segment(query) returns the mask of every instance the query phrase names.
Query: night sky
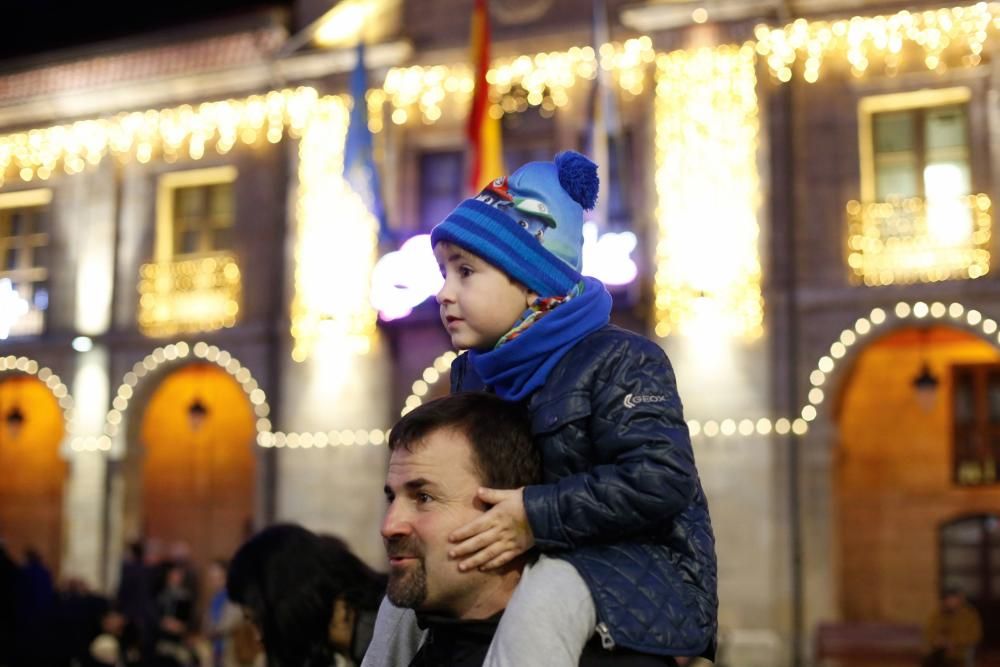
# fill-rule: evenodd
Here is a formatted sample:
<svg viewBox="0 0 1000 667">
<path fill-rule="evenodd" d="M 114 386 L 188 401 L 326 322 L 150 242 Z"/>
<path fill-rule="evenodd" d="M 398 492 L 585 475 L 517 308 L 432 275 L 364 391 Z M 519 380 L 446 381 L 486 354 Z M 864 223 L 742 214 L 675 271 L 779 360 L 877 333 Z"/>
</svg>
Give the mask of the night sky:
<svg viewBox="0 0 1000 667">
<path fill-rule="evenodd" d="M 186 24 L 223 17 L 269 6 L 291 6 L 291 0 L 170 0 L 155 2 L 112 0 L 89 2 L 77 0 L 0 0 L 0 23 L 5 29 L 0 44 L 0 59 L 10 65 L 17 61 L 53 51 L 75 50 L 86 45 L 178 28 Z"/>
</svg>

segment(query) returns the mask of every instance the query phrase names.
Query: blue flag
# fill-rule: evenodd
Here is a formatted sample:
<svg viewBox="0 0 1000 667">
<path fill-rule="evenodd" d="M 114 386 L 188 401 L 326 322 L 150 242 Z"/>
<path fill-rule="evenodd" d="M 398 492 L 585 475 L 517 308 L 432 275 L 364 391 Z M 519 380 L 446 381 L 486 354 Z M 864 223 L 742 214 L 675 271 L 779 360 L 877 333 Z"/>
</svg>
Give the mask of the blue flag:
<svg viewBox="0 0 1000 667">
<path fill-rule="evenodd" d="M 362 199 L 368 209 L 378 221 L 380 241 L 390 237 L 381 195 L 379 179 L 373 156 L 373 137 L 368 126 L 366 95 L 367 87 L 367 79 L 364 58 L 364 44 L 362 40 L 357 47 L 357 62 L 350 81 L 350 93 L 353 101 L 345 143 L 344 154 L 344 178 Z"/>
<path fill-rule="evenodd" d="M 621 129 L 616 95 L 609 80 L 609 73 L 600 66 L 600 52 L 603 45 L 610 42 L 610 32 L 604 0 L 593 0 L 592 29 L 593 48 L 598 59 L 596 74 L 589 96 L 588 132 L 585 143 L 585 151 L 598 166 L 598 175 L 601 193 L 595 206 L 587 215 L 587 219 L 596 223 L 601 232 L 607 231 L 613 187 L 618 187 L 618 183 L 612 184 L 611 165 L 614 160 L 619 172 L 623 167 L 622 157 L 615 148 L 620 145 Z"/>
</svg>

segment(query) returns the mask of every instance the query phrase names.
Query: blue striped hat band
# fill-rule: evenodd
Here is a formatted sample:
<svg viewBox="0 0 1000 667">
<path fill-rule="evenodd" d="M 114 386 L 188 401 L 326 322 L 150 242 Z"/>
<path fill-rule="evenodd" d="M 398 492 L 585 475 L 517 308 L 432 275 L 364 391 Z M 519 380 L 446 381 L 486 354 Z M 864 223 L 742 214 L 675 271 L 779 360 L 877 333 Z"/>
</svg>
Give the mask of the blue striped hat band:
<svg viewBox="0 0 1000 667">
<path fill-rule="evenodd" d="M 432 246 L 442 241 L 449 242 L 465 249 L 480 257 L 542 297 L 561 296 L 569 293 L 582 278 L 574 269 L 543 247 L 535 237 L 504 212 L 486 203 L 473 199 L 466 199 L 431 231 Z"/>
</svg>

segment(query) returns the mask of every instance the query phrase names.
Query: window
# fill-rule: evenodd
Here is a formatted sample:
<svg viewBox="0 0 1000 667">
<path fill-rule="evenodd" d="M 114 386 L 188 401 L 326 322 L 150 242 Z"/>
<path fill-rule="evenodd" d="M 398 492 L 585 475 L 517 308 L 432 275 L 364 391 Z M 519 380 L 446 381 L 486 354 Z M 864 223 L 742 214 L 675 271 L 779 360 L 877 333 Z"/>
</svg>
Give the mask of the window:
<svg viewBox="0 0 1000 667">
<path fill-rule="evenodd" d="M 419 158 L 419 188 L 420 233 L 427 233 L 447 216 L 465 196 L 465 188 L 466 178 L 464 168 L 464 153 L 460 151 L 436 151 L 422 153 Z"/>
<path fill-rule="evenodd" d="M 10 325 L 10 335 L 35 335 L 42 332 L 44 325 L 44 313 L 48 305 L 48 277 L 46 255 L 49 238 L 47 231 L 51 190 L 33 190 L 0 194 L 0 279 L 8 279 L 13 290 L 28 307 L 26 312 Z"/>
<path fill-rule="evenodd" d="M 997 463 L 1000 459 L 1000 364 L 953 365 L 952 399 L 953 413 L 953 479 L 956 484 L 970 486 L 998 483 Z"/>
<path fill-rule="evenodd" d="M 863 98 L 859 105 L 861 200 L 848 202 L 848 263 L 855 277 L 870 285 L 979 278 L 989 271 L 991 220 L 991 203 L 986 195 L 973 193 L 968 106 L 971 92 L 966 87 L 902 93 Z"/>
<path fill-rule="evenodd" d="M 929 200 L 959 197 L 971 193 L 971 180 L 969 162 L 967 110 L 965 103 L 926 108 L 919 108 L 873 113 L 872 118 L 874 197 L 876 201 L 887 201 L 894 198 L 918 197 Z"/>
<path fill-rule="evenodd" d="M 236 177 L 236 170 L 231 166 L 165 174 L 160 179 L 158 193 L 156 260 L 166 261 L 178 256 L 201 255 L 227 251 L 232 248 L 235 210 L 233 185 Z"/>
<path fill-rule="evenodd" d="M 157 223 L 154 261 L 140 267 L 138 324 L 141 331 L 149 336 L 173 336 L 179 333 L 206 331 L 235 326 L 241 298 L 241 271 L 232 249 L 235 212 L 234 183 L 237 173 L 233 166 L 220 167 L 165 174 L 159 178 L 157 197 Z"/>
<path fill-rule="evenodd" d="M 233 221 L 233 191 L 232 183 L 220 183 L 209 185 L 182 187 L 174 190 L 174 255 L 207 253 L 231 247 L 231 233 Z"/>
</svg>

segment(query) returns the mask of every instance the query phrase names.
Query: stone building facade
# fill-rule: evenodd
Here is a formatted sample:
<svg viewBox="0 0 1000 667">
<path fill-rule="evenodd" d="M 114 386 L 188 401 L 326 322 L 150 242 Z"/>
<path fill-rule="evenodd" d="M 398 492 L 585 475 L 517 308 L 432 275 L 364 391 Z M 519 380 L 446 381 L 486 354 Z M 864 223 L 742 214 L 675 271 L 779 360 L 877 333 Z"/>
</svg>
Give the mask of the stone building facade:
<svg viewBox="0 0 1000 667">
<path fill-rule="evenodd" d="M 612 255 L 611 271 L 633 261 L 637 277 L 615 288 L 615 321 L 661 340 L 675 367 L 719 544 L 722 658 L 726 665 L 771 666 L 812 660 L 815 631 L 821 622 L 921 623 L 944 585 L 961 584 L 993 624 L 1000 623 L 1000 567 L 994 458 L 1000 451 L 997 331 L 1000 309 L 992 203 L 998 195 L 995 46 L 1000 18 L 982 5 L 956 10 L 928 2 L 906 14 L 898 3 L 818 2 L 647 3 L 607 0 L 609 46 L 594 48 L 592 4 L 566 0 L 496 0 L 491 3 L 494 93 L 509 166 L 567 149 L 592 149 L 592 92 L 603 68 L 619 122 L 607 157 L 607 218 L 598 234 L 634 234 L 635 248 Z M 14 551 L 34 545 L 58 571 L 112 591 L 126 543 L 141 538 L 187 543 L 201 562 L 232 548 L 253 529 L 279 520 L 343 535 L 368 562 L 379 566 L 385 433 L 402 410 L 446 390 L 449 349 L 432 304 L 417 302 L 410 316 L 378 320 L 368 301 L 375 263 L 433 224 L 461 194 L 470 2 L 344 2 L 295 2 L 237 18 L 24 66 L 12 63 L 0 80 L 0 334 L 0 441 L 0 535 Z M 345 26 L 354 5 L 366 7 L 369 120 L 393 239 L 383 241 L 339 176 L 358 31 L 323 38 L 325 25 Z M 420 257 L 389 278 L 415 289 Z"/>
</svg>

